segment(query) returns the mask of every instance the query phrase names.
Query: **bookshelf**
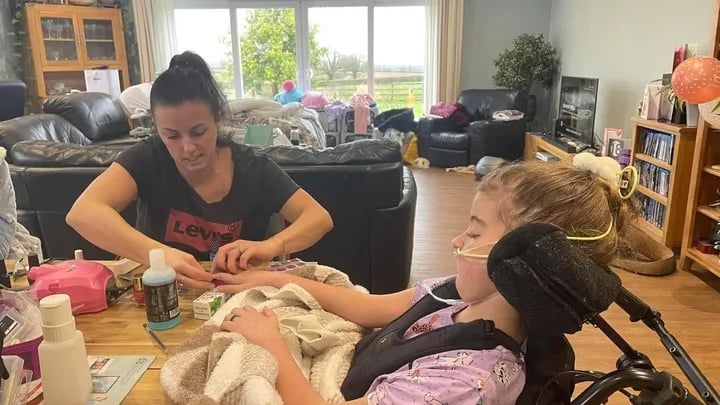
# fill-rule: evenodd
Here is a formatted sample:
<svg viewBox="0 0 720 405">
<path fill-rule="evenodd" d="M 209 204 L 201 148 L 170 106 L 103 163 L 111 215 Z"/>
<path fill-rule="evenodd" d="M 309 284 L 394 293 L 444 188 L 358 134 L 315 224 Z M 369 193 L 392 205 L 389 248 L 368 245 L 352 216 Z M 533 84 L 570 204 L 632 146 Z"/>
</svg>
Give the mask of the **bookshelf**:
<svg viewBox="0 0 720 405">
<path fill-rule="evenodd" d="M 711 129 L 701 115 L 698 124 L 687 203 L 685 223 L 679 266 L 683 270 L 689 270 L 693 263 L 698 264 L 720 278 L 720 261 L 717 254 L 705 254 L 696 248 L 699 239 L 709 239 L 714 225 L 720 221 L 720 210 L 707 206 L 710 202 L 720 198 L 717 192 L 720 188 L 720 169 L 711 167 L 720 163 L 720 131 Z M 712 52 L 716 58 L 720 56 L 720 1 L 717 1 L 714 13 L 715 25 L 710 43 Z"/>
<path fill-rule="evenodd" d="M 690 175 L 692 166 L 697 128 L 645 119 L 638 117 L 632 117 L 633 133 L 631 148 L 631 164 L 635 166 L 641 179 L 634 197 L 641 211 L 637 226 L 649 235 L 669 248 L 680 247 L 682 243 Z"/>
</svg>

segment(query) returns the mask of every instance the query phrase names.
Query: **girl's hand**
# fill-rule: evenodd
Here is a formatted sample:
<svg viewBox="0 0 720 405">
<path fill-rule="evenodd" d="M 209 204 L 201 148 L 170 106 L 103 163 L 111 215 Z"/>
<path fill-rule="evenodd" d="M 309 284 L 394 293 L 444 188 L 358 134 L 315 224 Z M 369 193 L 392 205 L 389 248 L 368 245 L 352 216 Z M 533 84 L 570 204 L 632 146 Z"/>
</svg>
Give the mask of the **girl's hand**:
<svg viewBox="0 0 720 405">
<path fill-rule="evenodd" d="M 249 270 L 247 271 L 242 271 L 237 274 L 221 273 L 215 273 L 212 275 L 214 279 L 214 284 L 217 285 L 217 290 L 226 293 L 237 293 L 253 287 L 262 286 L 269 286 L 280 287 L 286 283 L 281 279 L 286 275 L 279 273 L 256 270 Z"/>
<path fill-rule="evenodd" d="M 194 257 L 190 254 L 177 249 L 169 248 L 164 248 L 166 264 L 174 269 L 177 274 L 177 280 L 180 284 L 191 288 L 206 289 L 211 289 L 215 286 L 212 283 L 213 278 L 211 274 L 204 270 Z"/>
<path fill-rule="evenodd" d="M 280 332 L 278 320 L 272 310 L 265 308 L 260 312 L 247 304 L 244 308 L 234 308 L 221 325 L 221 329 L 228 331 L 237 332 L 241 334 L 250 342 L 264 348 L 272 353 L 285 347 L 285 343 Z"/>
<path fill-rule="evenodd" d="M 258 264 L 269 261 L 276 257 L 284 254 L 284 248 L 282 242 L 277 239 L 270 239 L 261 242 L 242 240 L 238 240 L 220 247 L 217 252 L 212 264 L 212 272 L 224 271 L 236 274 L 240 270 L 247 269 L 249 264 Z"/>
</svg>

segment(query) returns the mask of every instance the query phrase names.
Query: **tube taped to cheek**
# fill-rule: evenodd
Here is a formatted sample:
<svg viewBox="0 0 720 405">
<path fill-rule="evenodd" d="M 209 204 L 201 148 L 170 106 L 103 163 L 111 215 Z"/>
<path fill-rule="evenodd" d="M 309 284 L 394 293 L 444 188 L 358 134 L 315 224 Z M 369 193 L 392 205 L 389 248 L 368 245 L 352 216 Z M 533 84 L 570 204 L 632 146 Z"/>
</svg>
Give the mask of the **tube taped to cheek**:
<svg viewBox="0 0 720 405">
<path fill-rule="evenodd" d="M 621 287 L 620 278 L 606 266 L 597 265 L 568 239 L 562 230 L 550 224 L 528 224 L 509 232 L 498 242 L 490 253 L 488 261 L 488 274 L 500 293 L 522 316 L 530 332 L 552 332 L 573 333 L 579 331 L 586 320 L 606 310 L 615 299 Z"/>
</svg>

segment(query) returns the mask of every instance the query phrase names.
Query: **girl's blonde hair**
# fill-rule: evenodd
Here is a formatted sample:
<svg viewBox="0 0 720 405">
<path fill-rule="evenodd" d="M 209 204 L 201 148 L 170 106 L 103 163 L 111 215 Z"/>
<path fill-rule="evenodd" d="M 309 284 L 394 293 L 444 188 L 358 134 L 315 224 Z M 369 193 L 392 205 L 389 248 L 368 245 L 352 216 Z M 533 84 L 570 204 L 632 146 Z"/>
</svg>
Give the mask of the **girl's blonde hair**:
<svg viewBox="0 0 720 405">
<path fill-rule="evenodd" d="M 625 229 L 630 223 L 636 212 L 632 199 L 622 199 L 617 184 L 612 184 L 589 171 L 558 162 L 545 163 L 541 162 L 522 162 L 499 167 L 484 177 L 478 185 L 478 191 L 498 200 L 498 215 L 510 230 L 525 224 L 541 222 L 552 224 L 564 230 L 568 236 L 597 236 L 605 233 L 612 224 L 612 228 L 607 236 L 598 240 L 574 242 L 595 262 L 602 265 L 608 264 L 617 256 L 618 250 L 627 246 L 622 236 Z"/>
</svg>

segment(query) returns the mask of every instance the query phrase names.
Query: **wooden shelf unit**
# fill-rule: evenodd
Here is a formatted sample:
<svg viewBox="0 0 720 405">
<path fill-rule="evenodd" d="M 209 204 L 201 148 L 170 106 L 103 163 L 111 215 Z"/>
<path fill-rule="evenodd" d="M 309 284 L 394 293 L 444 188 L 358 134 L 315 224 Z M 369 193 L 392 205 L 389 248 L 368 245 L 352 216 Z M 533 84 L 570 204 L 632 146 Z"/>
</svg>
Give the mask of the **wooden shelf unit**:
<svg viewBox="0 0 720 405">
<path fill-rule="evenodd" d="M 705 268 L 720 278 L 720 261 L 717 254 L 704 254 L 695 247 L 699 239 L 709 239 L 714 225 L 720 221 L 720 210 L 708 206 L 709 203 L 720 198 L 716 191 L 720 189 L 720 170 L 710 167 L 720 163 L 720 131 L 712 130 L 700 114 L 692 163 L 685 223 L 680 258 L 678 265 L 681 270 L 689 270 L 693 263 Z M 710 43 L 713 56 L 717 58 L 720 56 L 720 1 L 716 1 L 716 7 L 714 12 L 715 24 Z"/>
<path fill-rule="evenodd" d="M 537 160 L 536 155 L 537 151 L 547 152 L 558 158 L 559 160 L 567 163 L 571 163 L 575 153 L 569 153 L 554 145 L 545 140 L 542 136 L 527 132 L 525 136 L 524 159 L 526 161 L 532 161 Z"/>
<path fill-rule="evenodd" d="M 122 20 L 120 9 L 65 5 L 34 3 L 27 2 L 26 6 L 27 30 L 29 52 L 31 56 L 32 66 L 26 78 L 32 112 L 40 112 L 42 104 L 49 96 L 65 92 L 70 89 L 85 90 L 85 80 L 84 71 L 105 66 L 119 71 L 121 89 L 128 87 L 130 83 Z"/>
<path fill-rule="evenodd" d="M 664 207 L 664 214 L 659 227 L 641 217 L 638 221 L 638 226 L 654 238 L 669 248 L 678 247 L 682 245 L 684 221 L 687 207 L 686 200 L 688 193 L 691 168 L 697 128 L 693 127 L 643 119 L 639 117 L 631 117 L 633 128 L 631 151 L 631 164 L 639 166 L 642 162 L 670 172 L 667 187 L 667 196 L 642 185 L 637 186 L 636 194 L 650 199 Z M 671 142 L 667 145 L 671 150 L 671 163 L 642 151 L 648 132 L 656 132 L 671 135 Z M 638 166 L 638 175 L 642 175 L 642 170 Z"/>
</svg>

